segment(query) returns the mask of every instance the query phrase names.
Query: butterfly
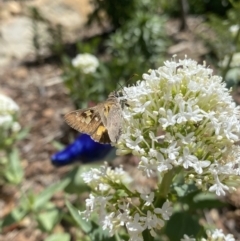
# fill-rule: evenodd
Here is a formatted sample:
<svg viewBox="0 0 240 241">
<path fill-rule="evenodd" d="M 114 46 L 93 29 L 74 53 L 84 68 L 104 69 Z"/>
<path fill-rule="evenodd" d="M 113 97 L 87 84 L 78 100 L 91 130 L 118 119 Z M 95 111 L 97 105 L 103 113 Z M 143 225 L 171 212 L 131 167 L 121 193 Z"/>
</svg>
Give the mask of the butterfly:
<svg viewBox="0 0 240 241">
<path fill-rule="evenodd" d="M 113 92 L 109 94 L 109 95 L 107 100 L 98 104 L 93 107 L 84 109 L 76 110 L 66 114 L 64 117 L 67 124 L 78 131 L 90 135 L 93 140 L 102 143 L 116 143 L 121 135 L 122 131 L 122 120 L 123 122 L 122 113 L 122 106 L 117 93 Z"/>
</svg>

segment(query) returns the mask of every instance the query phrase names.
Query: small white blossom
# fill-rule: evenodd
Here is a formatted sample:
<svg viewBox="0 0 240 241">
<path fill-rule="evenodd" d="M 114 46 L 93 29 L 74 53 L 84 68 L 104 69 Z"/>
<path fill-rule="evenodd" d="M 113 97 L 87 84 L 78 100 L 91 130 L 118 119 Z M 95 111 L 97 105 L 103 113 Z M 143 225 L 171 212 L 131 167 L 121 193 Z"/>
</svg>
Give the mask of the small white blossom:
<svg viewBox="0 0 240 241">
<path fill-rule="evenodd" d="M 93 55 L 86 53 L 84 54 L 78 54 L 72 61 L 72 65 L 77 68 L 81 69 L 82 72 L 86 74 L 93 73 L 95 72 L 99 65 L 99 62 L 97 58 Z"/>
<path fill-rule="evenodd" d="M 157 214 L 161 214 L 164 220 L 169 220 L 170 216 L 172 215 L 173 209 L 170 202 L 168 202 L 168 201 L 164 203 L 162 207 L 163 208 L 157 208 L 153 211 Z"/>
<path fill-rule="evenodd" d="M 196 239 L 194 238 L 189 237 L 188 235 L 184 234 L 184 237 L 180 240 L 183 241 L 196 241 Z"/>
<path fill-rule="evenodd" d="M 0 115 L 6 114 L 10 114 L 15 113 L 19 111 L 19 108 L 17 104 L 10 98 L 4 95 L 0 94 Z"/>
<path fill-rule="evenodd" d="M 146 201 L 144 205 L 149 206 L 151 205 L 154 200 L 154 192 L 152 192 L 148 195 L 144 194 L 141 194 L 140 197 L 145 201 Z"/>
</svg>

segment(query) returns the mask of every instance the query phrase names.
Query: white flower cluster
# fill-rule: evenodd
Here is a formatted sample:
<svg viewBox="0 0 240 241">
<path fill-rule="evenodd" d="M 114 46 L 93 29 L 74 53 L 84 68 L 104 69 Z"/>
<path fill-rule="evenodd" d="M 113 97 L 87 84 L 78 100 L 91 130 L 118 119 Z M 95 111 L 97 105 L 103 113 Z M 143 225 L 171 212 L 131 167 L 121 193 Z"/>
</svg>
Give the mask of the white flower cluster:
<svg viewBox="0 0 240 241">
<path fill-rule="evenodd" d="M 207 233 L 207 238 L 202 238 L 201 241 L 235 241 L 235 239 L 232 234 L 229 234 L 225 235 L 221 229 L 217 229 L 213 231 L 212 232 L 208 230 Z M 194 238 L 192 238 L 185 234 L 183 238 L 182 237 L 181 241 L 196 241 L 196 239 Z"/>
<path fill-rule="evenodd" d="M 20 128 L 20 127 L 19 123 L 14 120 L 14 116 L 19 110 L 19 108 L 17 104 L 10 98 L 2 94 L 0 94 L 0 126 L 8 128 L 11 127 L 14 132 L 18 131 Z"/>
<path fill-rule="evenodd" d="M 98 67 L 99 66 L 99 62 L 97 58 L 93 55 L 86 53 L 84 54 L 78 54 L 72 61 L 72 65 L 77 68 L 78 68 L 85 74 L 94 73 Z"/>
<path fill-rule="evenodd" d="M 233 101 L 229 92 L 222 81 L 221 77 L 212 75 L 212 70 L 190 59 L 185 59 L 177 61 L 166 61 L 164 66 L 143 75 L 143 80 L 138 82 L 135 86 L 124 88 L 123 92 L 128 103 L 128 107 L 124 107 L 123 112 L 124 120 L 123 129 L 123 133 L 117 145 L 119 154 L 131 153 L 140 157 L 139 169 L 143 171 L 148 177 L 155 176 L 161 176 L 170 170 L 175 171 L 183 170 L 187 181 L 194 181 L 201 190 L 208 190 L 214 192 L 218 195 L 223 195 L 232 188 L 228 182 L 230 180 L 237 180 L 240 173 L 240 148 L 233 143 L 239 141 L 239 132 L 240 128 L 239 117 L 239 109 Z"/>
<path fill-rule="evenodd" d="M 107 166 L 103 166 L 99 169 L 93 169 L 87 173 L 83 173 L 83 180 L 91 187 L 92 193 L 86 201 L 86 210 L 81 213 L 87 220 L 90 218 L 92 213 L 97 213 L 99 218 L 99 225 L 108 230 L 111 235 L 113 235 L 123 227 L 125 227 L 130 237 L 129 241 L 143 241 L 142 232 L 147 229 L 148 229 L 153 237 L 157 234 L 155 231 L 160 229 L 165 225 L 165 220 L 169 220 L 172 213 L 172 208 L 170 202 L 165 202 L 162 206 L 162 208 L 155 208 L 153 204 L 154 200 L 154 193 L 146 194 L 141 194 L 137 192 L 131 192 L 122 182 L 122 180 L 129 182 L 129 178 L 125 172 L 120 168 L 113 170 Z"/>
</svg>

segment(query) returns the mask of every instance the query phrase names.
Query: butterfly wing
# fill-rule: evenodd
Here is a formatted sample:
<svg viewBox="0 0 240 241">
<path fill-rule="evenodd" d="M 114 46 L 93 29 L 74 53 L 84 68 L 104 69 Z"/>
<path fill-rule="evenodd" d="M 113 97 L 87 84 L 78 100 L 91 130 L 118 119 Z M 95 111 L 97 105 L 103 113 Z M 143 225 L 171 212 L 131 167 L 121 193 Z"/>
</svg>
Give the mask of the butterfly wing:
<svg viewBox="0 0 240 241">
<path fill-rule="evenodd" d="M 73 111 L 65 115 L 65 120 L 67 124 L 76 130 L 82 133 L 85 133 L 91 136 L 92 139 L 98 142 L 103 143 L 111 143 L 106 127 L 103 124 L 100 116 L 97 110 L 97 106 L 91 108 Z"/>
</svg>

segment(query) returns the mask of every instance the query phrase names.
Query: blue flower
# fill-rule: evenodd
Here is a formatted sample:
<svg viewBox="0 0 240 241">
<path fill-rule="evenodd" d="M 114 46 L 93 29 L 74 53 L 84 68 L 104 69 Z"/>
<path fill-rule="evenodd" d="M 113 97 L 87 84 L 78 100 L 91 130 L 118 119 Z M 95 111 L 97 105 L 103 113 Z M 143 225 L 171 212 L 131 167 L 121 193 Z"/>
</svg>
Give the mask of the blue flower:
<svg viewBox="0 0 240 241">
<path fill-rule="evenodd" d="M 97 161 L 103 159 L 113 148 L 111 145 L 107 144 L 101 144 L 92 140 L 90 136 L 85 134 L 81 134 L 81 135 L 77 137 L 75 141 L 67 146 L 65 149 L 54 154 L 51 158 L 52 164 L 57 165 L 66 165 L 79 160 L 85 163 Z"/>
</svg>

